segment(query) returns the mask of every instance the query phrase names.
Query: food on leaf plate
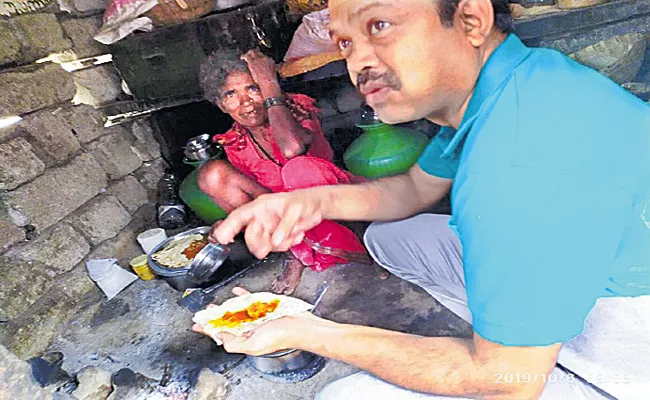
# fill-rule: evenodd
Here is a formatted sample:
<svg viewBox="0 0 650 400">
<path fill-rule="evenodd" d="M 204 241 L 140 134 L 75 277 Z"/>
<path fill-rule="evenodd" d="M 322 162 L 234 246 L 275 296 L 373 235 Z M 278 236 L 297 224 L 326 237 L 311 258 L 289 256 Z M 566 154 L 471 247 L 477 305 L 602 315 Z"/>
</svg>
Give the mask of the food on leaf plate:
<svg viewBox="0 0 650 400">
<path fill-rule="evenodd" d="M 292 316 L 312 309 L 313 305 L 297 298 L 264 292 L 259 292 L 231 298 L 219 306 L 210 307 L 195 314 L 193 321 L 201 326 L 203 331 L 219 343 L 215 335 L 220 332 L 224 332 L 239 336 L 269 321 L 288 316 Z"/>
</svg>

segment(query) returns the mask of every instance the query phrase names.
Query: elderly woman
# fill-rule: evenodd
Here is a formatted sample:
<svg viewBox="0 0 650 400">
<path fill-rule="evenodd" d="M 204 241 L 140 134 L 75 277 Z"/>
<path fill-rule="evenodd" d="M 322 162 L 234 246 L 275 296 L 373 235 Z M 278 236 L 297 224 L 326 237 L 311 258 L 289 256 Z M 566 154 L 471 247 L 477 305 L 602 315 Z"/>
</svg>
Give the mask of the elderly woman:
<svg viewBox="0 0 650 400">
<path fill-rule="evenodd" d="M 236 208 L 264 193 L 287 191 L 314 186 L 356 182 L 361 180 L 331 164 L 333 152 L 322 132 L 319 119 L 319 111 L 313 99 L 304 95 L 283 93 L 278 82 L 274 62 L 255 49 L 242 56 L 224 49 L 210 56 L 202 63 L 200 78 L 205 97 L 234 119 L 234 124 L 229 131 L 213 137 L 225 150 L 229 161 L 213 160 L 202 166 L 199 173 L 199 187 L 228 213 Z M 365 250 L 354 233 L 348 229 L 331 221 L 325 221 L 306 233 L 304 242 L 291 248 L 286 257 L 282 272 L 271 286 L 276 293 L 291 294 L 298 285 L 305 265 L 320 272 L 334 264 L 348 262 L 345 254 L 366 255 Z M 332 249 L 343 252 L 332 255 Z"/>
</svg>

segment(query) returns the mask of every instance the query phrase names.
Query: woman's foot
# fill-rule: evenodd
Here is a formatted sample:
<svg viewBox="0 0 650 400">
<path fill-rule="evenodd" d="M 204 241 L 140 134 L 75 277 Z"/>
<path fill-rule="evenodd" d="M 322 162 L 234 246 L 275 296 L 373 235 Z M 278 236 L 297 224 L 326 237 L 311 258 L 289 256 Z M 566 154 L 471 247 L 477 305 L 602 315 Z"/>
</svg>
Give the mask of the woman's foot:
<svg viewBox="0 0 650 400">
<path fill-rule="evenodd" d="M 289 295 L 293 293 L 299 284 L 301 279 L 302 274 L 305 267 L 300 260 L 296 259 L 291 253 L 288 253 L 285 260 L 280 274 L 272 283 L 272 292 L 278 294 Z"/>
</svg>

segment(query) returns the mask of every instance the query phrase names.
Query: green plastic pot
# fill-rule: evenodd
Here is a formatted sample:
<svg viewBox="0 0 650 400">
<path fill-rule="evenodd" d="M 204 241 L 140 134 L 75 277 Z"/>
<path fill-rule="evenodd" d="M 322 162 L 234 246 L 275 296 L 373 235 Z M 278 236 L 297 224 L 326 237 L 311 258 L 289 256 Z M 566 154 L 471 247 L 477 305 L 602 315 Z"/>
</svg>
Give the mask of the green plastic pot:
<svg viewBox="0 0 650 400">
<path fill-rule="evenodd" d="M 356 125 L 363 130 L 362 134 L 351 144 L 344 154 L 344 162 L 347 169 L 355 175 L 373 179 L 405 173 L 416 163 L 418 158 L 429 142 L 429 138 L 421 132 L 411 129 L 386 124 L 380 121 L 372 109 L 368 107 L 363 107 L 359 121 Z"/>
<path fill-rule="evenodd" d="M 210 197 L 199 189 L 197 181 L 199 168 L 203 163 L 202 161 L 190 161 L 186 159 L 184 163 L 196 167 L 186 178 L 181 184 L 179 190 L 179 194 L 181 198 L 193 212 L 207 224 L 211 225 L 218 220 L 224 219 L 229 214 L 212 201 Z"/>
</svg>

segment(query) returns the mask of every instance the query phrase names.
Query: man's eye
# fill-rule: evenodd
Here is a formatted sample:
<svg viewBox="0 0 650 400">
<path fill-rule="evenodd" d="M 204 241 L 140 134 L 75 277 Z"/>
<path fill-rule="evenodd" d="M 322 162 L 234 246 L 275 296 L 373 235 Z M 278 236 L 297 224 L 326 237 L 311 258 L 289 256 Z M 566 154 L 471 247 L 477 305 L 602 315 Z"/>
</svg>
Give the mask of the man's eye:
<svg viewBox="0 0 650 400">
<path fill-rule="evenodd" d="M 227 91 L 229 92 L 225 92 L 223 96 L 225 98 L 232 98 L 234 96 L 234 92 L 232 91 Z"/>
<path fill-rule="evenodd" d="M 343 51 L 347 49 L 351 45 L 351 41 L 346 39 L 342 39 L 338 41 L 338 45 L 341 51 Z"/>
<path fill-rule="evenodd" d="M 389 22 L 383 21 L 376 21 L 371 25 L 370 32 L 373 35 L 378 33 L 389 27 L 391 25 Z"/>
<path fill-rule="evenodd" d="M 259 92 L 260 90 L 258 86 L 254 85 L 249 87 L 249 90 L 253 92 Z"/>
</svg>

